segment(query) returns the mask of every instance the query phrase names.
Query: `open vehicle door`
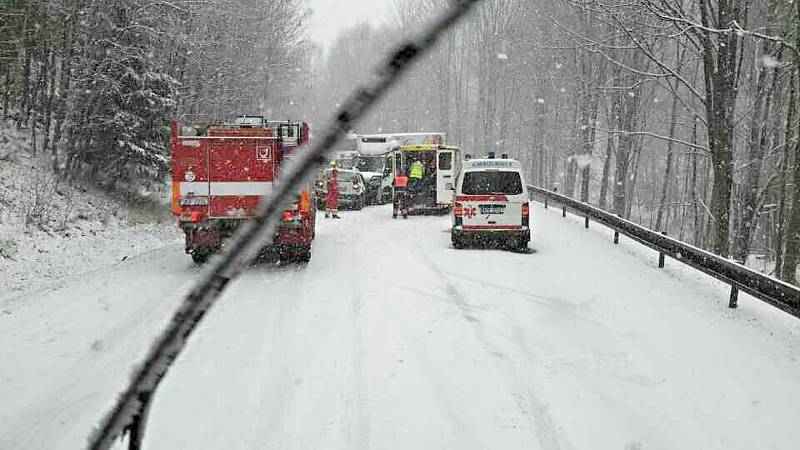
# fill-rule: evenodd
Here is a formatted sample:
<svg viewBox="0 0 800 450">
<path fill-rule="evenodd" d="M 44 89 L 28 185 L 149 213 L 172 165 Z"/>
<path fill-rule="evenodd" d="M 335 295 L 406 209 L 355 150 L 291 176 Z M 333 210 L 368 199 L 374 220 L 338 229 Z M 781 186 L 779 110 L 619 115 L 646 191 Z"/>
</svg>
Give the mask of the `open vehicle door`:
<svg viewBox="0 0 800 450">
<path fill-rule="evenodd" d="M 452 204 L 453 198 L 453 190 L 455 181 L 455 177 L 457 169 L 456 159 L 458 153 L 455 148 L 447 147 L 441 147 L 437 154 L 436 191 L 436 195 L 437 203 L 442 204 Z"/>
</svg>

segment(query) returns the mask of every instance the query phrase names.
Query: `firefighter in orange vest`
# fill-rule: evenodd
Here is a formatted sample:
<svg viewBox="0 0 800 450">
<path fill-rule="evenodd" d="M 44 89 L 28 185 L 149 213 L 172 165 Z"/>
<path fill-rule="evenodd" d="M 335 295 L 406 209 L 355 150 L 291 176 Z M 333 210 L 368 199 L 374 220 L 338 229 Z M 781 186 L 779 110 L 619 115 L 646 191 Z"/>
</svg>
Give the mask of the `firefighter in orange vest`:
<svg viewBox="0 0 800 450">
<path fill-rule="evenodd" d="M 408 216 L 408 186 L 409 178 L 401 172 L 398 173 L 393 182 L 394 186 L 393 213 L 393 218 L 397 218 L 399 212 L 405 220 Z"/>
<path fill-rule="evenodd" d="M 331 169 L 329 173 L 327 185 L 327 191 L 326 210 L 325 217 L 328 218 L 332 217 L 336 219 L 341 218 L 338 216 L 339 200 L 339 193 L 338 170 L 336 160 L 331 160 L 330 165 Z"/>
</svg>

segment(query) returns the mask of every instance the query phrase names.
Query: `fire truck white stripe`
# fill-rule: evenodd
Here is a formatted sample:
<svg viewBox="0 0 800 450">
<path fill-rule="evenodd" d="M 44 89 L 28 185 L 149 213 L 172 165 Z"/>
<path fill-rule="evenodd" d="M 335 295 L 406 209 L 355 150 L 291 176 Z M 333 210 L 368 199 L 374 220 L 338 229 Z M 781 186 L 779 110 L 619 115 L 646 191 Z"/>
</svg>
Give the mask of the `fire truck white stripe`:
<svg viewBox="0 0 800 450">
<path fill-rule="evenodd" d="M 244 196 L 269 195 L 272 190 L 272 182 L 180 182 L 180 196 L 187 196 L 192 195 L 199 196 Z"/>
<path fill-rule="evenodd" d="M 208 182 L 180 182 L 180 196 L 187 196 L 192 195 L 203 196 L 207 196 L 208 194 L 209 185 Z"/>
<path fill-rule="evenodd" d="M 212 182 L 210 185 L 210 196 L 245 196 L 268 195 L 272 192 L 272 182 Z"/>
</svg>

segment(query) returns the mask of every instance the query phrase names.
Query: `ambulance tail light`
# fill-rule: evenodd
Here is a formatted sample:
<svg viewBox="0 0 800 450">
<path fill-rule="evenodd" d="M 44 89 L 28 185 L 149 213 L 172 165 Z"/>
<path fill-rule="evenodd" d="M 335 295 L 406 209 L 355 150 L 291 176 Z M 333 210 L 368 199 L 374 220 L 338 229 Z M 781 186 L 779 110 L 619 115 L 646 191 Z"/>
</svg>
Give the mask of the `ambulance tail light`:
<svg viewBox="0 0 800 450">
<path fill-rule="evenodd" d="M 523 203 L 521 211 L 522 215 L 522 226 L 529 226 L 530 215 L 529 208 L 529 203 L 525 202 L 527 203 Z"/>
<path fill-rule="evenodd" d="M 454 204 L 454 208 L 455 226 L 459 226 L 463 225 L 463 206 L 460 202 L 455 202 Z"/>
</svg>

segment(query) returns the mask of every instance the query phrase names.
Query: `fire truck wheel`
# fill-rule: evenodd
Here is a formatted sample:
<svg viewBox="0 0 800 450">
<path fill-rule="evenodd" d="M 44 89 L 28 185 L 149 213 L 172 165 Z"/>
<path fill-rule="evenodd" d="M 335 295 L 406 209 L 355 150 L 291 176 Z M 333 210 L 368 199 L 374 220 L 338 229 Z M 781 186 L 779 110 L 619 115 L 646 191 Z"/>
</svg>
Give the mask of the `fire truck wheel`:
<svg viewBox="0 0 800 450">
<path fill-rule="evenodd" d="M 529 249 L 528 246 L 528 241 L 523 239 L 518 239 L 511 241 L 510 246 L 512 251 L 519 253 L 527 253 Z"/>
<path fill-rule="evenodd" d="M 191 255 L 192 259 L 196 264 L 201 265 L 207 262 L 209 255 L 206 253 L 197 252 L 193 252 Z"/>
<path fill-rule="evenodd" d="M 463 249 L 466 247 L 464 242 L 462 239 L 453 237 L 455 238 L 452 239 L 453 247 L 456 249 Z"/>
<path fill-rule="evenodd" d="M 311 259 L 311 245 L 307 246 L 304 246 L 299 249 L 296 254 L 296 260 L 301 263 L 308 263 Z"/>
</svg>

